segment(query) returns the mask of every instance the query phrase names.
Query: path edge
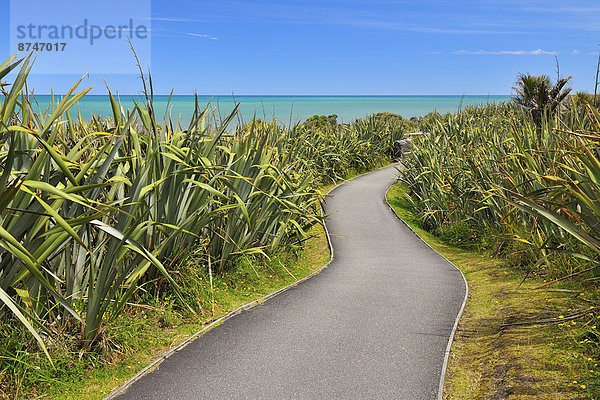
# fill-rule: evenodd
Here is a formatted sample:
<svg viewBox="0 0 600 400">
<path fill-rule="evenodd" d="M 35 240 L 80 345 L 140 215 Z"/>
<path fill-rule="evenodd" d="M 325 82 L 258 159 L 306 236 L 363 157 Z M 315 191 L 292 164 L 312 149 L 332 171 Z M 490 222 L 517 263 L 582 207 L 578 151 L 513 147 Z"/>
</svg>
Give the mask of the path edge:
<svg viewBox="0 0 600 400">
<path fill-rule="evenodd" d="M 426 241 L 404 220 L 400 217 L 390 203 L 389 203 L 387 195 L 389 191 L 397 182 L 393 183 L 386 189 L 384 198 L 385 202 L 396 218 L 399 220 L 415 235 L 432 250 L 454 267 L 460 274 L 463 279 L 465 286 L 465 295 L 459 311 L 457 314 L 453 328 L 449 337 L 442 366 L 437 399 L 439 400 L 443 400 L 443 392 L 449 357 L 454 337 L 458 327 L 459 321 L 464 311 L 468 299 L 469 291 L 469 286 L 466 278 L 462 271 L 453 263 L 435 249 Z"/>
<path fill-rule="evenodd" d="M 112 390 L 103 400 L 111 400 L 128 389 L 131 385 L 156 368 L 165 360 L 169 357 L 183 349 L 189 344 L 204 334 L 238 314 L 259 305 L 276 296 L 290 289 L 319 274 L 333 262 L 334 258 L 334 251 L 330 234 L 325 221 L 323 221 L 323 225 L 327 240 L 330 256 L 329 261 L 324 265 L 309 275 L 285 287 L 239 307 L 214 321 L 185 339 L 177 345 L 166 351 L 156 359 L 122 384 Z M 390 167 L 399 165 L 393 162 L 392 164 L 364 173 L 342 181 L 337 184 L 326 193 L 321 201 L 321 216 L 324 217 L 324 206 L 325 200 L 334 190 L 355 179 L 381 170 Z"/>
</svg>

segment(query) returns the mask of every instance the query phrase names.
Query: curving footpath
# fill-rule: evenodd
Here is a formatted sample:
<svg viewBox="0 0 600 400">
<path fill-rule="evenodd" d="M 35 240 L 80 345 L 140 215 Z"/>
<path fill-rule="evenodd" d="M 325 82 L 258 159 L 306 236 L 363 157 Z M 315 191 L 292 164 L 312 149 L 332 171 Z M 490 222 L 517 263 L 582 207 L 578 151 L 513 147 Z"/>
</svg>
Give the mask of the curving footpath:
<svg viewBox="0 0 600 400">
<path fill-rule="evenodd" d="M 144 375 L 116 398 L 121 399 L 400 399 L 414 400 L 438 398 L 446 350 L 465 297 L 466 285 L 460 272 L 397 219 L 385 201 L 385 191 L 398 174 L 393 166 L 354 179 L 334 190 L 325 205 L 326 213 L 332 213 L 327 224 L 335 254 L 333 262 L 317 276 L 276 296 L 265 303 L 245 311 L 203 335 L 163 361 L 157 369 Z"/>
</svg>

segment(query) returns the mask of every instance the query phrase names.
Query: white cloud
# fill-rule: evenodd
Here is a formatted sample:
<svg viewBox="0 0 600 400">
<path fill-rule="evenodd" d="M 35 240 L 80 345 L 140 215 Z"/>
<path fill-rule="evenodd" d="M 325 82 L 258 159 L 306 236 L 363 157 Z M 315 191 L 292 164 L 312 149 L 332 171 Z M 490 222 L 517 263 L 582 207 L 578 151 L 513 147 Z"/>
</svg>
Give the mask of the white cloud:
<svg viewBox="0 0 600 400">
<path fill-rule="evenodd" d="M 207 19 L 198 19 L 180 18 L 160 17 L 155 17 L 149 18 L 145 17 L 141 17 L 142 19 L 154 21 L 171 22 L 205 22 L 210 21 Z"/>
<path fill-rule="evenodd" d="M 576 49 L 575 49 L 570 53 L 574 55 L 580 54 L 580 51 Z"/>
<path fill-rule="evenodd" d="M 533 12 L 558 13 L 562 14 L 567 13 L 575 13 L 594 14 L 600 12 L 600 8 L 596 7 L 536 7 L 526 7 L 522 9 L 526 12 Z"/>
<path fill-rule="evenodd" d="M 218 40 L 218 38 L 210 35 L 204 34 L 193 33 L 187 32 L 189 33 L 185 33 L 189 36 L 196 37 L 205 38 L 213 40 Z"/>
<path fill-rule="evenodd" d="M 440 22 L 432 17 L 430 13 L 423 15 L 412 12 L 408 13 L 404 11 L 400 14 L 396 11 L 391 14 L 386 12 L 386 7 L 376 7 L 369 12 L 348 5 L 349 0 L 324 2 L 330 4 L 326 6 L 312 6 L 304 4 L 311 2 L 295 1 L 278 3 L 261 0 L 256 0 L 249 14 L 269 22 L 281 23 L 310 24 L 337 25 L 387 31 L 402 31 L 432 34 L 493 35 L 519 34 L 526 33 L 519 24 L 517 29 L 508 29 L 495 25 L 499 29 L 481 29 L 481 25 L 471 26 L 465 23 L 465 17 L 462 13 L 458 15 L 459 21 L 448 20 Z M 231 6 L 240 8 L 247 8 L 247 1 L 236 0 L 230 1 L 221 0 Z M 395 4 L 397 0 L 383 1 L 382 4 Z M 372 4 L 371 2 L 358 0 L 353 3 L 366 4 Z M 343 7 L 334 4 L 339 2 Z"/>
<path fill-rule="evenodd" d="M 519 34 L 524 32 L 519 30 L 496 30 L 474 29 L 469 28 L 463 29 L 440 27 L 425 25 L 412 24 L 397 22 L 390 22 L 382 20 L 371 20 L 363 18 L 345 18 L 333 17 L 327 20 L 319 21 L 322 23 L 353 26 L 372 29 L 390 30 L 422 33 L 441 34 L 468 34 L 481 35 L 483 34 L 498 35 Z"/>
<path fill-rule="evenodd" d="M 454 54 L 461 55 L 555 55 L 559 53 L 552 51 L 548 51 L 540 49 L 536 50 L 529 51 L 527 50 L 505 50 L 495 51 L 481 50 L 475 51 L 459 50 L 454 52 Z"/>
</svg>

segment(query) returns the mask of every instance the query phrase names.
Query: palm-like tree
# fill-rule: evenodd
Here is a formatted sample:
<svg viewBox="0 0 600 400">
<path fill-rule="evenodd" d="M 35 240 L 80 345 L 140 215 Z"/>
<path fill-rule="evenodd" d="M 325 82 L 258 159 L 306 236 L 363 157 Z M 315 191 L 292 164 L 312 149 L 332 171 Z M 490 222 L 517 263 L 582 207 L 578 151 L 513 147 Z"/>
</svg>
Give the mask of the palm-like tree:
<svg viewBox="0 0 600 400">
<path fill-rule="evenodd" d="M 572 88 L 565 88 L 572 76 L 559 78 L 556 83 L 552 84 L 550 77 L 546 75 L 535 76 L 535 75 L 520 73 L 516 82 L 516 86 L 512 88 L 516 93 L 513 97 L 514 102 L 530 114 L 537 126 L 541 126 L 545 114 L 554 114 L 560 111 L 560 107 L 563 100 L 567 97 Z"/>
</svg>

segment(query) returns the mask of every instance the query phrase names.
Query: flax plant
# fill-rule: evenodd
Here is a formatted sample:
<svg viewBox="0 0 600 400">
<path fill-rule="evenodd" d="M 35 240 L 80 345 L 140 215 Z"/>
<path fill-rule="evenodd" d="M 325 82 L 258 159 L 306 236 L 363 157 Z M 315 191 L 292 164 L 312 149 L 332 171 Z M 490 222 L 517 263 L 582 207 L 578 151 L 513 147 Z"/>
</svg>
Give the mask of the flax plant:
<svg viewBox="0 0 600 400">
<path fill-rule="evenodd" d="M 549 257 L 557 252 L 571 254 L 588 262 L 595 261 L 596 229 L 598 219 L 597 188 L 600 179 L 596 174 L 598 162 L 598 110 L 588 104 L 577 103 L 578 99 L 573 99 L 567 113 L 551 116 L 541 121 L 533 121 L 519 109 L 510 104 L 468 108 L 459 113 L 435 117 L 427 123 L 431 136 L 421 137 L 406 166 L 401 179 L 409 188 L 409 195 L 425 227 L 431 230 L 441 232 L 448 227 L 467 224 L 472 232 L 483 232 L 489 229 L 503 237 L 504 246 L 511 247 L 510 243 L 519 242 L 528 246 L 531 256 L 529 267 L 552 266 Z M 579 248 L 573 241 L 580 241 Z"/>
<path fill-rule="evenodd" d="M 286 128 L 274 123 L 253 121 L 245 126 L 235 126 L 238 107 L 222 120 L 214 119 L 215 111 L 210 105 L 201 106 L 197 99 L 189 124 L 183 126 L 168 115 L 156 115 L 151 81 L 142 75 L 144 92 L 132 109 L 124 109 L 119 97 L 108 90 L 112 113 L 108 116 L 95 116 L 86 122 L 72 109 L 90 89 L 79 90 L 79 82 L 65 96 L 53 97 L 44 111 L 25 87 L 32 64 L 31 57 L 21 60 L 11 59 L 0 66 L 0 86 L 3 96 L 0 106 L 0 316 L 3 322 L 26 329 L 50 358 L 49 346 L 75 336 L 78 349 L 92 351 L 105 347 L 105 324 L 124 310 L 131 298 L 150 291 L 159 297 L 166 292 L 175 294 L 190 313 L 197 311 L 180 292 L 172 276 L 191 253 L 199 255 L 197 268 L 210 268 L 210 275 L 230 273 L 238 258 L 257 254 L 267 258 L 275 247 L 301 244 L 309 227 L 321 221 L 318 185 L 342 179 L 352 172 L 366 171 L 388 160 L 394 140 L 403 136 L 407 126 L 388 123 L 374 117 L 351 124 L 319 129 L 300 124 Z M 17 71 L 11 82 L 7 82 L 10 71 Z"/>
</svg>

